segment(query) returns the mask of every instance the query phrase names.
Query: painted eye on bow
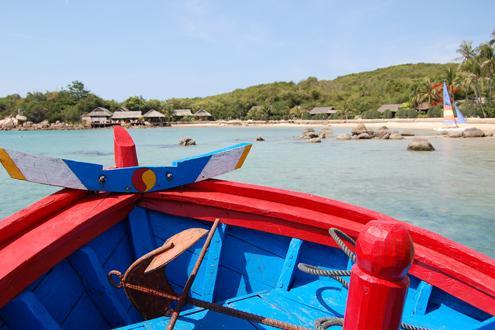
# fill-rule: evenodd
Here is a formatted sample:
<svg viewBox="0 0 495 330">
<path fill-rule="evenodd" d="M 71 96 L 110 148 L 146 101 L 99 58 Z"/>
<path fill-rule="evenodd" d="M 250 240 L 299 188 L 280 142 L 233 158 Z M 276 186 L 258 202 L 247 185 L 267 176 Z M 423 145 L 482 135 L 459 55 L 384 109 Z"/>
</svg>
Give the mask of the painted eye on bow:
<svg viewBox="0 0 495 330">
<path fill-rule="evenodd" d="M 150 169 L 146 168 L 141 168 L 139 169 L 135 170 L 132 176 L 132 183 L 134 187 L 137 191 L 144 192 L 148 191 L 154 187 L 156 183 L 156 176 L 154 172 Z"/>
</svg>

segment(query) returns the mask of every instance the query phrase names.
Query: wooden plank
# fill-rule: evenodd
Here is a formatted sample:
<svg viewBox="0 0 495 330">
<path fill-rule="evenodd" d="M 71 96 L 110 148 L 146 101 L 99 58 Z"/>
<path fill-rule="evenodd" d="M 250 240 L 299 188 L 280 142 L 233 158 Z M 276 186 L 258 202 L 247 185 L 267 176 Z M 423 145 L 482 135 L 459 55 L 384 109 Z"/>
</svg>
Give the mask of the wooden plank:
<svg viewBox="0 0 495 330">
<path fill-rule="evenodd" d="M 109 195 L 97 194 L 89 197 L 66 209 L 35 228 L 26 233 L 0 250 L 0 259 L 2 263 L 0 270 L 0 307 L 6 303 L 27 286 L 63 259 L 68 256 L 76 250 L 120 221 L 129 213 L 138 196 L 134 195 Z"/>
<path fill-rule="evenodd" d="M 114 153 L 115 163 L 116 167 L 120 168 L 125 167 L 138 166 L 138 161 L 135 144 L 132 138 L 126 129 L 118 125 L 113 127 L 114 139 Z"/>
<path fill-rule="evenodd" d="M 1 220 L 0 221 L 0 248 L 2 248 L 15 238 L 20 236 L 30 229 L 46 221 L 48 217 L 53 215 L 61 211 L 65 208 L 88 195 L 87 191 L 67 189 L 63 189 L 46 197 L 7 217 Z"/>
<path fill-rule="evenodd" d="M 159 191 L 203 180 L 235 170 L 239 168 L 252 145 L 247 143 L 242 143 L 228 147 L 174 162 L 171 166 L 152 166 L 146 167 L 142 166 L 106 168 L 99 164 L 90 163 L 30 154 L 9 150 L 2 149 L 4 154 L 9 155 L 11 162 L 2 162 L 3 165 L 14 163 L 22 173 L 22 177 L 16 175 L 12 170 L 8 171 L 12 178 L 32 182 L 75 189 L 123 193 L 133 193 Z M 118 165 L 138 163 L 136 159 L 123 152 L 131 153 L 128 145 L 122 146 L 118 145 L 116 159 Z"/>
<path fill-rule="evenodd" d="M 153 236 L 151 228 L 149 221 L 148 212 L 146 209 L 139 207 L 135 207 L 130 213 L 128 217 L 128 221 L 130 230 L 130 236 L 132 244 L 134 251 L 135 259 L 139 258 L 149 252 L 153 250 L 155 247 Z"/>
<path fill-rule="evenodd" d="M 495 317 L 492 317 L 480 323 L 476 328 L 476 330 L 491 330 L 495 329 Z"/>
<path fill-rule="evenodd" d="M 60 325 L 53 319 L 49 313 L 39 301 L 35 295 L 31 292 L 28 291 L 21 294 L 6 305 L 0 311 L 0 315 L 8 325 L 9 329 L 15 330 L 18 329 L 61 329 Z"/>
<path fill-rule="evenodd" d="M 214 301 L 216 285 L 217 281 L 218 273 L 220 269 L 220 262 L 222 251 L 223 240 L 227 229 L 227 225 L 221 224 L 217 229 L 210 244 L 207 255 L 206 260 L 204 264 L 206 268 L 202 277 L 197 280 L 198 287 L 201 287 L 201 293 L 202 299 L 210 302 Z"/>
<path fill-rule="evenodd" d="M 276 286 L 279 290 L 280 289 L 288 291 L 294 277 L 294 272 L 296 267 L 301 246 L 303 242 L 302 240 L 296 238 L 292 238 L 290 243 L 281 273 Z"/>
<path fill-rule="evenodd" d="M 115 294 L 115 289 L 110 286 L 106 275 L 103 271 L 103 267 L 99 261 L 94 251 L 90 248 L 84 247 L 69 257 L 69 261 L 80 276 L 84 286 L 93 303 L 98 309 L 106 320 L 112 327 L 116 327 L 131 323 L 133 321 L 129 316 L 123 305 L 119 301 Z"/>
<path fill-rule="evenodd" d="M 432 291 L 433 287 L 429 284 L 423 281 L 421 281 L 416 290 L 416 295 L 412 312 L 413 315 L 425 315 L 428 304 Z"/>
</svg>

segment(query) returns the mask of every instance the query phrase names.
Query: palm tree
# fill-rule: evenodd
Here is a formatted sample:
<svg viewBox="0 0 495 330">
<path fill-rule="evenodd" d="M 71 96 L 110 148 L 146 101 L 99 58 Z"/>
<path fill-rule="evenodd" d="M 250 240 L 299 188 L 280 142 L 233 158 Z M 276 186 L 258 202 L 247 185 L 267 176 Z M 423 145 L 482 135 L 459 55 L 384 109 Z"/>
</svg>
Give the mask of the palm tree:
<svg viewBox="0 0 495 330">
<path fill-rule="evenodd" d="M 463 41 L 457 50 L 457 53 L 461 56 L 460 60 L 461 59 L 463 63 L 470 59 L 475 57 L 476 55 L 476 49 L 472 47 L 472 42 L 470 41 Z"/>
<path fill-rule="evenodd" d="M 491 38 L 489 42 L 489 43 L 491 46 L 495 45 L 495 32 L 494 30 L 491 34 Z"/>
<path fill-rule="evenodd" d="M 480 66 L 481 72 L 487 84 L 487 98 L 491 103 L 492 97 L 493 86 L 493 82 L 495 71 L 495 49 L 488 44 L 482 44 L 479 48 Z"/>
</svg>

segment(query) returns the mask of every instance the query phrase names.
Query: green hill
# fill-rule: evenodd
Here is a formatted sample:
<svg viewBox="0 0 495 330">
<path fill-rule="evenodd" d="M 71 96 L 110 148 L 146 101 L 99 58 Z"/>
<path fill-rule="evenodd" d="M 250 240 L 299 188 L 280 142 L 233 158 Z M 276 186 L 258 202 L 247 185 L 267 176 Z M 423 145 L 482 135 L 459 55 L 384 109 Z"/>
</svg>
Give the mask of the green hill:
<svg viewBox="0 0 495 330">
<path fill-rule="evenodd" d="M 174 98 L 166 100 L 146 100 L 138 96 L 133 96 L 121 103 L 110 100 L 105 100 L 88 91 L 81 82 L 75 81 L 62 90 L 42 93 L 37 92 L 29 93 L 24 98 L 16 94 L 0 98 L 0 117 L 21 112 L 30 120 L 36 122 L 47 119 L 51 122 L 58 120 L 67 121 L 78 121 L 83 113 L 91 111 L 95 106 L 103 106 L 113 111 L 125 105 L 128 109 L 146 111 L 150 109 L 156 109 L 170 115 L 172 110 L 180 108 L 204 109 L 212 114 L 217 119 L 277 119 L 308 118 L 307 110 L 317 106 L 333 106 L 340 111 L 334 116 L 338 118 L 349 117 L 375 110 L 383 103 L 401 103 L 410 101 L 414 87 L 428 79 L 434 82 L 445 79 L 447 67 L 456 67 L 456 64 L 430 64 L 420 63 L 393 66 L 372 71 L 341 76 L 333 80 L 322 80 L 312 77 L 297 83 L 291 82 L 278 82 L 263 84 L 218 95 L 201 98 Z"/>
<path fill-rule="evenodd" d="M 339 77 L 333 80 L 321 80 L 311 77 L 298 83 L 288 82 L 278 82 L 254 86 L 244 89 L 240 89 L 227 93 L 203 98 L 185 99 L 171 99 L 166 102 L 173 107 L 187 107 L 195 109 L 203 108 L 211 113 L 217 118 L 284 119 L 303 116 L 304 110 L 310 109 L 316 106 L 335 106 L 338 110 L 347 111 L 347 115 L 357 115 L 369 110 L 375 110 L 383 103 L 402 103 L 410 101 L 413 87 L 428 79 L 432 81 L 440 81 L 445 79 L 447 67 L 456 67 L 458 64 L 432 64 L 421 63 L 417 64 L 406 64 L 377 69 L 373 71 L 351 74 Z"/>
</svg>

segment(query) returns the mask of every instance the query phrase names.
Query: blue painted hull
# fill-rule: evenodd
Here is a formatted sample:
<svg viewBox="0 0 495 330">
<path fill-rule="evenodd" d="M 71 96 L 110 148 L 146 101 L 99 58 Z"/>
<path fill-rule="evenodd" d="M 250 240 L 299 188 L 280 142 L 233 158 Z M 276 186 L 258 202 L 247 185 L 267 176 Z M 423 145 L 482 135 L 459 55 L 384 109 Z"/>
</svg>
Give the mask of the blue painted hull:
<svg viewBox="0 0 495 330">
<path fill-rule="evenodd" d="M 134 260 L 162 244 L 169 237 L 187 228 L 200 227 L 209 228 L 211 224 L 197 220 L 173 216 L 135 207 L 126 220 L 117 224 L 58 264 L 0 310 L 0 330 L 45 328 L 54 329 L 105 329 L 119 327 L 127 329 L 164 329 L 168 321 L 167 316 L 145 321 L 130 303 L 123 290 L 112 287 L 108 282 L 106 274 L 113 269 L 124 271 Z M 348 291 L 332 279 L 308 275 L 297 270 L 296 263 L 301 262 L 331 269 L 350 269 L 351 265 L 345 255 L 338 249 L 301 240 L 233 226 L 221 225 L 215 235 L 191 291 L 192 297 L 219 303 L 245 311 L 262 315 L 309 328 L 313 328 L 315 319 L 322 317 L 343 316 Z M 412 276 L 403 316 L 404 322 L 435 329 L 495 329 L 495 323 L 493 317 Z M 175 329 L 263 329 L 268 327 L 191 306 L 185 306 Z M 166 275 L 175 292 L 180 294 L 204 241 L 200 241 L 166 267 Z"/>
</svg>

